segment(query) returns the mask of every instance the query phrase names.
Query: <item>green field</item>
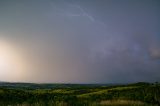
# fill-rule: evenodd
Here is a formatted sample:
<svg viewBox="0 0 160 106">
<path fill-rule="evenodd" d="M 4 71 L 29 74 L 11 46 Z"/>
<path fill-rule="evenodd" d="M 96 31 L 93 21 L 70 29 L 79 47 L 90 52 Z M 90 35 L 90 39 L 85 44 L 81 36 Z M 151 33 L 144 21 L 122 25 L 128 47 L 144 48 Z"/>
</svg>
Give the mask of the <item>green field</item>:
<svg viewBox="0 0 160 106">
<path fill-rule="evenodd" d="M 144 83 L 140 82 L 142 83 L 128 84 L 121 85 L 105 84 L 40 84 L 18 83 L 1 83 L 0 86 L 0 106 L 159 106 L 160 104 L 160 84 L 158 83 Z"/>
</svg>

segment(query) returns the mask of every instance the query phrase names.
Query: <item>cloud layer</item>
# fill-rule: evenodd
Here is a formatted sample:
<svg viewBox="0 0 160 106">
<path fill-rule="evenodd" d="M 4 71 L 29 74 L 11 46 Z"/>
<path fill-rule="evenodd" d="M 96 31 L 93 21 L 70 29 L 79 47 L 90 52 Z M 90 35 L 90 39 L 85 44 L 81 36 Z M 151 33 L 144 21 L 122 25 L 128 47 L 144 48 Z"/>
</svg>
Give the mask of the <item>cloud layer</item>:
<svg viewBox="0 0 160 106">
<path fill-rule="evenodd" d="M 102 0 L 103 1 L 94 0 L 92 1 L 88 0 L 84 2 L 79 0 L 75 1 L 70 0 L 66 1 L 32 1 L 20 1 L 10 1 L 9 2 L 3 1 L 0 2 L 0 16 L 1 14 L 0 23 L 1 21 L 0 29 L 1 33 L 0 36 L 13 43 L 22 49 L 18 52 L 23 52 L 23 56 L 27 63 L 28 69 L 25 76 L 19 81 L 34 82 L 53 82 L 76 83 L 117 83 L 143 81 L 160 81 L 160 33 L 159 28 L 160 30 L 160 3 L 158 0 L 150 1 L 152 0 L 138 1 L 128 1 L 124 0 L 120 1 Z M 4 79 L 0 79 L 1 80 L 10 80 L 8 76 Z"/>
</svg>

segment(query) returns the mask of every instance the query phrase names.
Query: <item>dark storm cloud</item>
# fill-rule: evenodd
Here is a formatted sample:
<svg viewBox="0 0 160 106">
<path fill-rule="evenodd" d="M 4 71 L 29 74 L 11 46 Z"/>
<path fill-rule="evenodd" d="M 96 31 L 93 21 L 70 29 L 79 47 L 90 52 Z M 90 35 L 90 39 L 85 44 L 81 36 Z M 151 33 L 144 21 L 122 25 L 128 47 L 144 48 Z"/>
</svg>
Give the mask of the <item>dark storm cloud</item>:
<svg viewBox="0 0 160 106">
<path fill-rule="evenodd" d="M 30 66 L 30 70 L 28 70 L 28 76 L 23 81 L 44 82 L 60 82 L 83 83 L 111 83 L 124 82 L 147 81 L 160 81 L 160 39 L 159 35 L 160 23 L 159 19 L 160 17 L 160 2 L 157 0 L 142 0 L 140 1 L 136 0 L 132 1 L 122 0 L 121 1 L 117 0 L 114 1 L 110 0 L 91 0 L 83 1 L 79 0 L 75 1 L 68 0 L 68 1 L 34 1 L 16 0 L 18 1 L 0 1 L 0 20 L 1 24 L 0 27 L 1 32 L 0 36 L 4 37 L 11 40 L 21 48 Z"/>
</svg>

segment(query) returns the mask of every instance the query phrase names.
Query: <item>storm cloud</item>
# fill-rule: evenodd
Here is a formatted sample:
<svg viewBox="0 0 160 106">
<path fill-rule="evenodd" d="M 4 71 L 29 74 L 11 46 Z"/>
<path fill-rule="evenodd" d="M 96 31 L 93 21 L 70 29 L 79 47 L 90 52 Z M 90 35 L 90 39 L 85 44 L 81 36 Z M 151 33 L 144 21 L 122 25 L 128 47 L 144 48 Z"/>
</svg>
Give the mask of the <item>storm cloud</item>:
<svg viewBox="0 0 160 106">
<path fill-rule="evenodd" d="M 32 82 L 49 82 L 72 83 L 124 83 L 142 81 L 150 81 L 148 82 L 160 81 L 160 14 L 160 1 L 158 0 L 105 0 L 47 0 L 45 1 L 41 0 L 37 1 L 25 0 L 0 0 L 0 37 L 20 48 L 18 52 L 22 53 L 28 67 L 26 74 L 23 78 L 15 81 Z M 10 79 L 6 77 L 5 79 L 0 79 L 10 81 Z"/>
</svg>

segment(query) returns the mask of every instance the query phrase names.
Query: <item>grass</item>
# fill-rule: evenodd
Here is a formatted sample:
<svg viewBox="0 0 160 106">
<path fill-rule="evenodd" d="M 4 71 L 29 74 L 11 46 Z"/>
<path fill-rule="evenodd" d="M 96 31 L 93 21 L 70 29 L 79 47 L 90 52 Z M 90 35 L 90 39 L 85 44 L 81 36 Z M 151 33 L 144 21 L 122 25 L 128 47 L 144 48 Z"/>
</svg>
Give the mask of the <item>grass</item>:
<svg viewBox="0 0 160 106">
<path fill-rule="evenodd" d="M 152 106 L 145 103 L 140 101 L 126 100 L 104 100 L 106 101 L 101 101 L 100 104 L 102 106 Z"/>
<path fill-rule="evenodd" d="M 127 90 L 137 88 L 140 86 L 130 86 L 128 87 L 123 87 L 109 88 L 107 90 L 107 88 L 103 90 L 100 90 L 100 89 L 96 91 L 94 91 L 90 93 L 82 94 L 77 96 L 77 97 L 82 98 L 86 98 L 90 96 L 95 95 L 107 94 L 109 92 L 107 91 L 115 90 L 119 90 L 117 91 L 123 90 Z"/>
<path fill-rule="evenodd" d="M 59 87 L 53 88 L 48 88 L 43 85 L 43 90 L 41 86 L 40 88 L 34 86 L 30 88 L 24 88 L 22 85 L 19 89 L 16 85 L 14 88 L 1 87 L 0 90 L 0 106 L 13 106 L 14 103 L 14 106 L 155 106 L 155 104 L 160 104 L 160 85 L 156 84 L 137 83 L 139 84 L 120 85 L 114 86 L 95 85 L 90 86 L 88 85 L 84 87 L 84 85 L 58 85 L 60 86 L 64 86 L 64 88 Z M 55 85 L 51 85 L 49 86 L 53 86 Z M 27 86 L 26 84 L 23 85 Z M 20 86 L 19 83 L 18 86 Z M 149 105 L 146 104 L 151 104 Z"/>
</svg>

